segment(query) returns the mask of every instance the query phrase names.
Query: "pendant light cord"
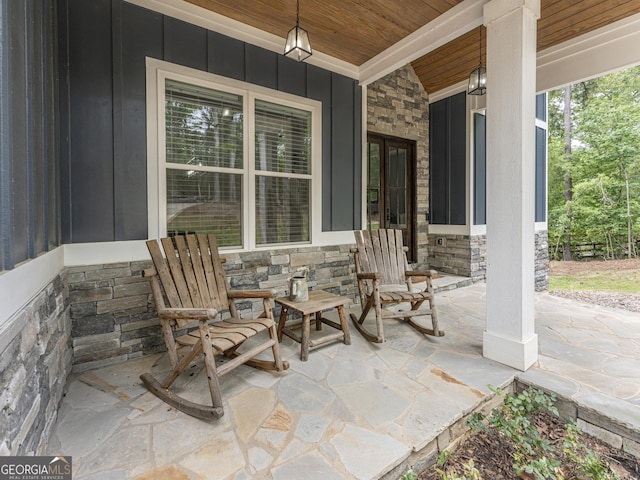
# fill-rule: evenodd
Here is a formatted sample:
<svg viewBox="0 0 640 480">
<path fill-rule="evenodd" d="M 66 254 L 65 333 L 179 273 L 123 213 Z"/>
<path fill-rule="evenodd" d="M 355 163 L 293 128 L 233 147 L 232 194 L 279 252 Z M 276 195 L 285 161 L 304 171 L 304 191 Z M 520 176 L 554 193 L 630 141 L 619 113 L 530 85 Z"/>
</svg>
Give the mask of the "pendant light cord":
<svg viewBox="0 0 640 480">
<path fill-rule="evenodd" d="M 480 25 L 479 30 L 480 50 L 480 54 L 479 63 L 481 67 L 482 65 L 482 25 Z"/>
</svg>

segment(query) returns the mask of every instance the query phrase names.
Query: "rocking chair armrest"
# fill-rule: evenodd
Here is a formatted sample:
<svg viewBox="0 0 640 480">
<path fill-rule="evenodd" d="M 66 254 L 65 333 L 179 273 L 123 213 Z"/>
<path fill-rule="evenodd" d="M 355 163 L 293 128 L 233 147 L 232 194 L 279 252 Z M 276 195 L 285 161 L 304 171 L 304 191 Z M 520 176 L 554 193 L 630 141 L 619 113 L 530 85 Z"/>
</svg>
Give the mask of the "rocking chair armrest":
<svg viewBox="0 0 640 480">
<path fill-rule="evenodd" d="M 152 276 L 158 275 L 156 269 L 152 268 L 148 269 L 144 269 L 142 272 L 142 276 L 145 278 L 154 277 Z"/>
<path fill-rule="evenodd" d="M 434 274 L 433 273 L 432 271 L 406 271 L 405 274 L 406 277 L 415 277 L 419 276 L 424 277 L 430 277 Z"/>
<path fill-rule="evenodd" d="M 167 308 L 158 311 L 158 318 L 163 319 L 188 320 L 206 321 L 213 320 L 217 317 L 219 312 L 214 308 Z"/>
<path fill-rule="evenodd" d="M 258 289 L 254 290 L 231 290 L 227 292 L 229 298 L 237 299 L 264 298 L 276 298 L 277 294 L 277 291 L 273 289 Z"/>
<path fill-rule="evenodd" d="M 357 273 L 357 279 L 360 280 L 378 280 L 382 278 L 382 274 L 378 272 L 364 272 L 360 273 Z"/>
</svg>

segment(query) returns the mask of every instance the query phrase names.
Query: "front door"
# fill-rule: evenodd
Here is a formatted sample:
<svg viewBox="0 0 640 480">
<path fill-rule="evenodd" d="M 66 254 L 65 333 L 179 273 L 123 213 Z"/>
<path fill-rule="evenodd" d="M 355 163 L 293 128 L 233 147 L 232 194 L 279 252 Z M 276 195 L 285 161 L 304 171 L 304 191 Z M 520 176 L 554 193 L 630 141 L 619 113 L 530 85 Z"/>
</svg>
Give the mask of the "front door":
<svg viewBox="0 0 640 480">
<path fill-rule="evenodd" d="M 407 254 L 409 261 L 416 261 L 414 198 L 415 167 L 416 161 L 416 141 L 409 140 L 369 133 L 367 153 L 368 162 L 367 201 L 367 229 L 389 228 L 402 230 L 404 244 L 409 250 Z"/>
</svg>

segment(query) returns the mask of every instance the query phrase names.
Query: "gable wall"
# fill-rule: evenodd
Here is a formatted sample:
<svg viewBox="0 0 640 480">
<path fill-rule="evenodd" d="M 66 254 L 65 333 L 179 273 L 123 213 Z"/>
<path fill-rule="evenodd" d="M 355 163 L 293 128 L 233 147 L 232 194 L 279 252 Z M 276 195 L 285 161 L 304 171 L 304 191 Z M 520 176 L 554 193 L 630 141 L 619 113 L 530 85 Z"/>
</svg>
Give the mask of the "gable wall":
<svg viewBox="0 0 640 480">
<path fill-rule="evenodd" d="M 410 64 L 367 86 L 367 129 L 372 132 L 416 141 L 416 235 L 418 258 L 417 263 L 423 266 L 427 264 L 428 243 L 427 232 L 428 224 L 426 219 L 429 208 L 428 200 L 429 180 L 429 130 L 428 126 L 429 110 L 428 96 Z"/>
</svg>

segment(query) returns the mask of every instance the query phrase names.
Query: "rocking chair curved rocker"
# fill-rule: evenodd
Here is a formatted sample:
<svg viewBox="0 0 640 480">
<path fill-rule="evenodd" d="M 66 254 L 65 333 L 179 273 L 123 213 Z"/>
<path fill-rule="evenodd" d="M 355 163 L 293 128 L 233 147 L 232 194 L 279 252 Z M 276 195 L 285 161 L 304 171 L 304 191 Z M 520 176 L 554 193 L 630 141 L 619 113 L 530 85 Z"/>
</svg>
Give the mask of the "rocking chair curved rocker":
<svg viewBox="0 0 640 480">
<path fill-rule="evenodd" d="M 204 419 L 218 419 L 224 414 L 219 378 L 238 366 L 246 364 L 260 369 L 282 371 L 289 365 L 281 360 L 276 329 L 270 302 L 277 294 L 272 290 L 256 290 L 234 291 L 228 289 L 225 272 L 222 266 L 224 260 L 219 257 L 216 237 L 212 235 L 197 234 L 160 239 L 165 255 L 156 240 L 146 241 L 155 269 L 142 272 L 149 279 L 172 370 L 164 380 L 158 381 L 149 373 L 142 374 L 140 378 L 149 391 L 171 406 L 187 414 Z M 191 402 L 168 389 L 182 372 L 200 354 L 204 354 L 204 361 L 212 402 L 211 406 Z M 250 320 L 240 318 L 233 300 L 262 299 L 264 310 L 256 319 Z M 266 330 L 269 338 L 243 353 L 238 352 L 239 347 L 248 339 Z M 176 338 L 174 334 L 174 328 L 183 328 L 193 321 L 198 321 L 198 328 Z M 253 357 L 270 348 L 273 354 L 273 361 L 257 360 Z M 223 354 L 231 359 L 217 367 L 214 356 L 218 354 Z M 230 317 L 220 321 L 221 312 L 229 310 Z M 187 352 L 180 357 L 178 346 L 188 347 Z M 165 294 L 170 307 L 165 306 Z"/>
<path fill-rule="evenodd" d="M 363 310 L 360 318 L 351 313 L 351 318 L 358 331 L 370 342 L 381 343 L 385 341 L 383 323 L 384 319 L 405 319 L 408 324 L 421 333 L 434 336 L 444 336 L 444 331 L 439 331 L 430 271 L 410 271 L 406 256 L 406 248 L 403 243 L 401 230 L 381 229 L 379 230 L 354 231 L 357 247 L 351 250 L 355 257 L 357 281 Z M 363 324 L 372 307 L 375 312 L 376 328 L 377 332 L 372 332 Z M 414 316 L 431 316 L 432 328 L 424 327 L 413 320 Z M 385 306 L 406 303 L 410 305 L 410 309 L 397 311 L 384 308 Z M 412 283 L 426 282 L 425 290 L 418 292 L 412 291 Z M 419 309 L 425 301 L 429 303 L 429 309 Z"/>
</svg>

